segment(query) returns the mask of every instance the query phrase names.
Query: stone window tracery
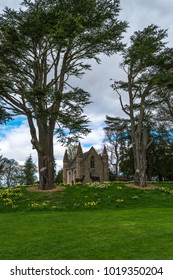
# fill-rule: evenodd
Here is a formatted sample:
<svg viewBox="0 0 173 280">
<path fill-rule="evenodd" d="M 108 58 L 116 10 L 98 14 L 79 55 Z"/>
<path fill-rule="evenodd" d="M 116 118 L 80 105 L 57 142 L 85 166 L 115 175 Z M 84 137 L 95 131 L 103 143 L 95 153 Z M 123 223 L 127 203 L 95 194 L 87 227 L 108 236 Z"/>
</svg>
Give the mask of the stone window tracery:
<svg viewBox="0 0 173 280">
<path fill-rule="evenodd" d="M 90 162 L 90 166 L 91 168 L 95 168 L 95 160 L 94 156 L 91 156 Z"/>
</svg>

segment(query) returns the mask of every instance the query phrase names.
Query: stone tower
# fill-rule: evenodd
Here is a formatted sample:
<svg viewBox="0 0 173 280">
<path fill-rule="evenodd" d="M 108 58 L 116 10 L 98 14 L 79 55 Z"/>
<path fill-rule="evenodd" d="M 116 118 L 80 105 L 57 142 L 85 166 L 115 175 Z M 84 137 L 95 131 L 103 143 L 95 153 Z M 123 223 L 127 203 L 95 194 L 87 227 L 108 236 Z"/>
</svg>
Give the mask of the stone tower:
<svg viewBox="0 0 173 280">
<path fill-rule="evenodd" d="M 67 184 L 67 171 L 69 164 L 69 160 L 67 150 L 66 150 L 64 155 L 63 162 L 63 183 L 66 184 Z"/>
<path fill-rule="evenodd" d="M 83 166 L 82 168 L 83 153 L 82 148 L 80 142 L 77 149 L 76 160 L 76 178 L 78 179 L 82 178 Z"/>
<path fill-rule="evenodd" d="M 108 163 L 108 156 L 106 147 L 104 146 L 103 154 L 102 158 L 103 162 L 103 180 L 105 181 L 109 181 L 109 170 L 108 166 L 109 168 Z"/>
</svg>

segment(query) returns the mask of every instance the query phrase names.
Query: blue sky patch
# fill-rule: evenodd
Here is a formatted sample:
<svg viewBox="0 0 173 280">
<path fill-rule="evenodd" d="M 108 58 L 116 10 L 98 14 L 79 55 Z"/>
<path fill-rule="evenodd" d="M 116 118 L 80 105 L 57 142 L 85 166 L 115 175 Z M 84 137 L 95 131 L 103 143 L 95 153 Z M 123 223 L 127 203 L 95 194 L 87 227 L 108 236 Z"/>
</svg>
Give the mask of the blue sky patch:
<svg viewBox="0 0 173 280">
<path fill-rule="evenodd" d="M 0 137 L 2 138 L 6 137 L 6 132 L 7 132 L 17 127 L 20 127 L 25 120 L 26 122 L 26 118 L 25 117 L 21 117 L 22 116 L 18 117 L 14 117 L 12 121 L 10 121 L 3 125 L 0 125 Z"/>
</svg>

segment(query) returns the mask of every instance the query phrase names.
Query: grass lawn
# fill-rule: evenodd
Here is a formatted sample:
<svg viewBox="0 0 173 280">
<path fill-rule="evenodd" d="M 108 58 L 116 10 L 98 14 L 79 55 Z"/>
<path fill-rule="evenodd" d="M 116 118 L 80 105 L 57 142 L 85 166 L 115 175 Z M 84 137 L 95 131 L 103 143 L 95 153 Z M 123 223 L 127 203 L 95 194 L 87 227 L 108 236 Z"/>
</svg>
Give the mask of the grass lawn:
<svg viewBox="0 0 173 280">
<path fill-rule="evenodd" d="M 68 188 L 62 193 L 31 193 L 23 188 L 6 196 L 3 189 L 0 193 L 0 260 L 21 259 L 52 259 L 58 260 L 68 259 L 70 260 L 83 259 L 87 260 L 92 259 L 100 260 L 119 259 L 151 259 L 156 260 L 158 259 L 173 260 L 173 240 L 172 236 L 173 224 L 173 204 L 172 185 L 167 186 L 163 185 L 160 189 L 148 191 L 128 188 L 123 185 L 116 184 L 106 188 L 100 188 L 73 187 Z M 7 198 L 12 200 L 12 204 Z"/>
</svg>

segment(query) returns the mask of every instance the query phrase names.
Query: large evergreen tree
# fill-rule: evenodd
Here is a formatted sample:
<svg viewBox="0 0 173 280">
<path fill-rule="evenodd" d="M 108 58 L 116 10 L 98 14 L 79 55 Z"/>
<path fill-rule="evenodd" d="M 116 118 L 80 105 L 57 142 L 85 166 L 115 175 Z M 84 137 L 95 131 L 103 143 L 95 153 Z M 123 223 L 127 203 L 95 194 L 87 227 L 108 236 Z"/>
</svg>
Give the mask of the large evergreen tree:
<svg viewBox="0 0 173 280">
<path fill-rule="evenodd" d="M 35 176 L 37 170 L 36 166 L 33 161 L 32 158 L 31 154 L 26 160 L 24 164 L 23 171 L 23 182 L 28 185 L 32 185 L 36 180 L 37 179 L 36 174 Z"/>
<path fill-rule="evenodd" d="M 77 77 L 81 77 L 87 69 L 91 69 L 89 62 L 90 59 L 94 59 L 98 62 L 100 62 L 98 55 L 102 53 L 109 55 L 113 54 L 121 49 L 122 45 L 121 40 L 122 33 L 127 26 L 126 22 L 121 22 L 118 18 L 120 8 L 119 4 L 119 0 L 52 0 L 24 0 L 21 9 L 17 11 L 6 8 L 0 19 L 0 59 L 1 81 L 0 95 L 5 107 L 3 108 L 12 109 L 15 114 L 26 116 L 29 124 L 32 145 L 37 150 L 38 156 L 39 176 L 41 189 L 49 189 L 53 187 L 54 175 L 54 164 L 53 137 L 56 125 L 58 125 L 58 134 L 63 141 L 64 137 L 74 135 L 78 138 L 81 133 L 85 134 L 90 131 L 87 126 L 88 120 L 83 113 L 84 106 L 90 102 L 90 97 L 88 93 L 79 88 L 73 88 L 70 84 L 69 78 L 73 76 Z"/>
<path fill-rule="evenodd" d="M 158 94 L 159 89 L 165 78 L 162 73 L 161 62 L 165 56 L 166 43 L 165 39 L 167 35 L 167 31 L 160 29 L 154 25 L 150 25 L 141 31 L 135 32 L 133 36 L 131 36 L 131 45 L 124 50 L 123 55 L 123 59 L 121 65 L 126 74 L 126 80 L 120 81 L 114 81 L 113 88 L 118 93 L 122 110 L 127 115 L 127 119 L 130 121 L 130 134 L 132 141 L 134 164 L 135 173 L 134 175 L 135 183 L 143 187 L 146 185 L 146 175 L 147 161 L 146 156 L 147 150 L 151 143 L 151 135 L 149 135 L 150 127 L 150 121 L 152 118 L 152 113 L 155 108 L 157 103 L 154 96 Z M 124 102 L 124 94 L 127 94 L 127 103 Z"/>
</svg>

